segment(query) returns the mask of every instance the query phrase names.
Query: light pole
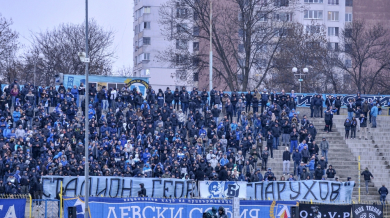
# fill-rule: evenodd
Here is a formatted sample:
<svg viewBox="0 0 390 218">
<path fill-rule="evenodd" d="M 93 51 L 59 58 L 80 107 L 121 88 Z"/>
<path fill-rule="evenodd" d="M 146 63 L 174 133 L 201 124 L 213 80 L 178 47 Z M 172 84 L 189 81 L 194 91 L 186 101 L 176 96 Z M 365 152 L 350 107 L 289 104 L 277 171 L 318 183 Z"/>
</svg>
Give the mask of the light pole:
<svg viewBox="0 0 390 218">
<path fill-rule="evenodd" d="M 293 66 L 292 71 L 294 74 L 294 76 L 299 76 L 299 80 L 298 80 L 300 84 L 300 93 L 302 93 L 301 86 L 303 79 L 302 80 L 302 75 L 306 75 L 308 72 L 309 71 L 308 68 L 304 67 L 306 68 L 303 68 L 303 73 L 297 73 L 298 70 L 295 66 L 294 68 Z"/>
<path fill-rule="evenodd" d="M 86 30 L 85 31 L 85 56 L 84 63 L 86 64 L 85 71 L 85 96 L 86 94 L 85 101 L 85 154 L 85 206 L 85 210 L 84 217 L 87 218 L 89 217 L 89 208 L 88 204 L 89 198 L 89 149 L 88 151 L 89 145 L 89 122 L 88 118 L 89 118 L 88 114 L 89 94 L 89 80 L 88 76 L 89 72 L 88 71 L 89 63 L 89 59 L 88 32 L 88 0 L 85 0 L 85 12 L 86 16 L 85 23 Z"/>
<path fill-rule="evenodd" d="M 212 45 L 212 0 L 210 0 L 210 25 L 209 29 L 210 33 L 210 46 L 209 63 L 209 90 L 211 91 L 213 88 L 213 83 L 212 79 L 213 75 L 213 62 Z"/>
<path fill-rule="evenodd" d="M 34 68 L 34 72 L 33 81 L 34 89 L 36 88 L 35 86 L 36 70 L 36 66 L 38 61 L 41 60 L 45 59 L 45 56 L 41 53 L 37 54 L 39 55 L 34 55 L 30 53 L 29 54 L 28 52 L 27 57 L 32 59 L 33 60 Z"/>
</svg>

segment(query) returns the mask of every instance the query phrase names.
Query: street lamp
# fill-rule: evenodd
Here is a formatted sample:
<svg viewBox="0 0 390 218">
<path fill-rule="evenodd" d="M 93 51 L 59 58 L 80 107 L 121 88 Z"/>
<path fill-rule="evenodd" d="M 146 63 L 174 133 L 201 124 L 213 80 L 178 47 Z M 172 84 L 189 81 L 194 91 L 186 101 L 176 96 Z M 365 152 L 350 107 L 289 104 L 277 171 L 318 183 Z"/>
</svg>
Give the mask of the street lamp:
<svg viewBox="0 0 390 218">
<path fill-rule="evenodd" d="M 309 69 L 305 67 L 304 69 L 303 67 L 303 74 L 302 73 L 298 73 L 297 74 L 298 70 L 295 66 L 294 68 L 293 66 L 292 71 L 294 74 L 294 76 L 299 76 L 299 79 L 298 80 L 300 84 L 300 93 L 302 93 L 301 86 L 303 79 L 302 80 L 302 75 L 305 75 L 307 74 L 309 70 L 307 70 Z"/>
<path fill-rule="evenodd" d="M 35 90 L 35 84 L 36 70 L 36 66 L 38 61 L 40 60 L 44 60 L 45 58 L 44 54 L 40 53 L 38 55 L 34 55 L 34 54 L 29 53 L 28 52 L 27 57 L 32 59 L 34 66 L 34 78 L 33 82 L 34 88 Z"/>
</svg>

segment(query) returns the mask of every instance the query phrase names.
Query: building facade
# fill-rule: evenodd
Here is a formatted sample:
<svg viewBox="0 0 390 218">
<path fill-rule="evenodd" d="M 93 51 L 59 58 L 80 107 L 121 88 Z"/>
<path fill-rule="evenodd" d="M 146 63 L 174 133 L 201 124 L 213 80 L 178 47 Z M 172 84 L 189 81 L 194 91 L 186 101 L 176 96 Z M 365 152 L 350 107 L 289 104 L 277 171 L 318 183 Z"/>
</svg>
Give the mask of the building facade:
<svg viewBox="0 0 390 218">
<path fill-rule="evenodd" d="M 159 10 L 162 4 L 163 4 L 170 0 L 134 0 L 134 4 L 133 13 L 134 21 L 133 25 L 134 29 L 133 48 L 133 61 L 134 65 L 133 74 L 134 77 L 150 77 L 149 84 L 152 85 L 153 89 L 157 91 L 159 89 L 165 90 L 168 87 L 174 90 L 174 88 L 179 87 L 183 85 L 176 75 L 176 70 L 170 66 L 170 63 L 164 63 L 158 59 L 159 52 L 163 51 L 168 48 L 169 42 L 164 37 L 161 32 L 161 28 L 159 24 Z"/>
</svg>

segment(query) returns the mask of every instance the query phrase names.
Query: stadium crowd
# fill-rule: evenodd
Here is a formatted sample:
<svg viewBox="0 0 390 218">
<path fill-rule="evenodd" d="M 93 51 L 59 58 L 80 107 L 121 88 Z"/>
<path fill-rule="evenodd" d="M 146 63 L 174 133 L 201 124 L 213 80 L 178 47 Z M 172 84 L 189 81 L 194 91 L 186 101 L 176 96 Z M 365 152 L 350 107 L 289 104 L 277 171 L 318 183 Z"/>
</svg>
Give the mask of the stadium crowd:
<svg viewBox="0 0 390 218">
<path fill-rule="evenodd" d="M 17 80 L 0 92 L 0 153 L 2 161 L 0 161 L 0 194 L 34 194 L 35 198 L 41 198 L 43 189 L 41 179 L 45 175 L 72 176 L 83 176 L 85 159 L 84 154 L 85 146 L 89 149 L 90 176 L 148 177 L 251 182 L 281 180 L 291 181 L 298 180 L 322 179 L 335 180 L 336 172 L 328 162 L 327 152 L 330 146 L 325 138 L 317 139 L 317 130 L 305 115 L 299 118 L 296 108 L 296 93 L 286 94 L 283 90 L 279 93 L 255 90 L 240 94 L 236 89 L 229 95 L 221 90 L 202 91 L 181 89 L 154 90 L 149 85 L 145 95 L 126 85 L 121 89 L 103 87 L 99 91 L 93 84 L 87 94 L 83 84 L 69 88 L 62 84 L 58 87 L 34 87 L 30 82 L 21 87 Z M 324 116 L 326 123 L 325 131 L 332 131 L 332 117 L 340 111 L 341 103 L 339 98 L 324 99 L 319 95 L 311 101 L 311 117 Z M 348 111 L 364 118 L 359 127 L 363 127 L 367 113 L 376 104 L 359 101 L 359 96 L 348 106 Z M 283 149 L 283 176 L 277 178 L 267 164 L 275 149 Z M 84 144 L 85 129 L 84 116 L 89 116 L 89 145 Z M 290 173 L 290 161 L 294 166 L 294 171 Z M 87 106 L 84 101 L 86 97 L 90 100 Z M 327 107 L 323 113 L 323 102 Z M 374 125 L 374 116 L 370 116 Z"/>
</svg>

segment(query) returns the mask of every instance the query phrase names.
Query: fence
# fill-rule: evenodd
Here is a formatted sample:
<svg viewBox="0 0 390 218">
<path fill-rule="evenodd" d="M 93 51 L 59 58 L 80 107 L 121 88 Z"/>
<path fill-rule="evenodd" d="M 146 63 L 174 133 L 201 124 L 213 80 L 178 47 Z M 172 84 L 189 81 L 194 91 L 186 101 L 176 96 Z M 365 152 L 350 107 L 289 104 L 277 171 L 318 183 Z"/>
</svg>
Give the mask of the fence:
<svg viewBox="0 0 390 218">
<path fill-rule="evenodd" d="M 30 205 L 30 212 L 31 216 L 29 217 L 38 218 L 55 218 L 60 217 L 60 209 L 59 200 L 47 199 L 33 199 L 31 204 Z"/>
</svg>

